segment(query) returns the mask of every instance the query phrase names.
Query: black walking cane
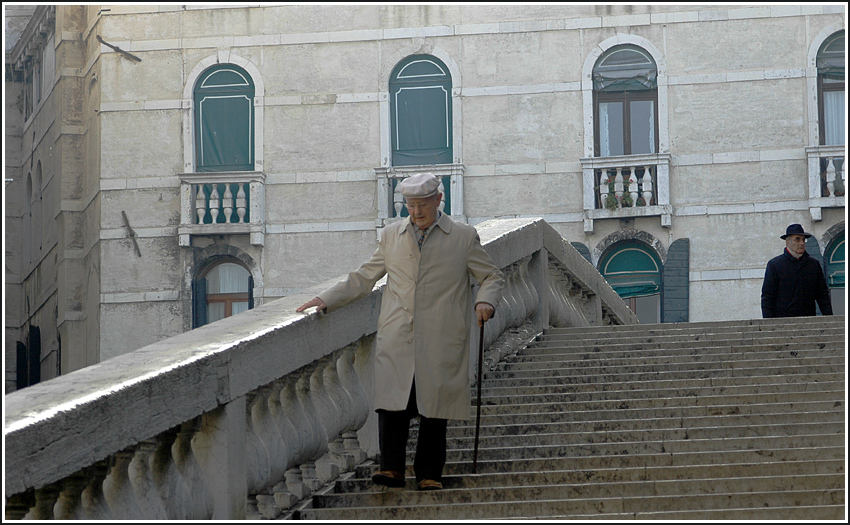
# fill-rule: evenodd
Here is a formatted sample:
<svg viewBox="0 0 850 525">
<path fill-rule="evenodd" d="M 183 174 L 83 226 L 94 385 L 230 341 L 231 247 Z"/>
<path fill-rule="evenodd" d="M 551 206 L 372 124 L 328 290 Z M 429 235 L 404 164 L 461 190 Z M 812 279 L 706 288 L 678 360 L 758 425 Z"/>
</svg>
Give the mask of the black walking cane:
<svg viewBox="0 0 850 525">
<path fill-rule="evenodd" d="M 481 412 L 481 399 L 482 379 L 483 346 L 484 328 L 483 322 L 480 328 L 479 344 L 478 367 L 477 394 L 477 411 L 474 443 L 473 464 L 473 473 L 477 473 L 477 459 L 479 439 L 480 420 Z"/>
</svg>

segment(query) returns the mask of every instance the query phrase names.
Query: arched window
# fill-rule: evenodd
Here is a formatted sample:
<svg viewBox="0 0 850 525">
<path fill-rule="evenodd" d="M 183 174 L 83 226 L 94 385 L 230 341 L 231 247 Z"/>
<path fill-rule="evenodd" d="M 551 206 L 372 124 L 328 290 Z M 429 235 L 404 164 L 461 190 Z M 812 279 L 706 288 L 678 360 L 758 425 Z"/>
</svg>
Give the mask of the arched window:
<svg viewBox="0 0 850 525">
<path fill-rule="evenodd" d="M 452 81 L 448 68 L 438 59 L 429 55 L 414 55 L 400 62 L 392 72 L 389 80 L 392 157 L 392 166 L 452 164 L 452 110 L 451 95 Z"/>
<path fill-rule="evenodd" d="M 845 243 L 845 237 L 842 233 L 840 236 L 832 240 L 827 248 L 824 259 L 825 263 L 825 271 L 833 308 L 834 315 L 845 315 L 844 305 L 845 293 L 845 264 L 846 260 Z"/>
<path fill-rule="evenodd" d="M 642 323 L 660 323 L 661 263 L 657 256 L 643 243 L 631 241 L 625 241 L 612 246 L 599 260 L 599 271 L 607 281 L 636 314 Z"/>
<path fill-rule="evenodd" d="M 199 78 L 194 89 L 196 165 L 196 171 L 201 172 L 224 171 L 254 171 L 254 100 L 255 88 L 251 77 L 240 67 L 230 64 L 224 64 L 209 68 Z"/>
<path fill-rule="evenodd" d="M 593 82 L 595 137 L 595 156 L 602 157 L 656 153 L 658 149 L 657 100 L 657 66 L 649 53 L 640 47 L 628 44 L 613 47 L 600 56 L 593 69 L 592 78 Z"/>
<path fill-rule="evenodd" d="M 228 259 L 213 265 L 206 269 L 200 278 L 193 283 L 193 324 L 194 328 L 243 312 L 253 307 L 253 280 L 248 270 L 243 266 Z"/>
<path fill-rule="evenodd" d="M 23 260 L 24 264 L 28 264 L 32 258 L 33 226 L 32 217 L 32 213 L 34 201 L 34 192 L 32 175 L 28 174 L 26 178 L 24 199 L 23 228 Z"/>
<path fill-rule="evenodd" d="M 843 30 L 832 35 L 825 40 L 818 52 L 816 60 L 818 72 L 818 102 L 820 137 L 820 145 L 845 145 L 845 35 Z"/>
</svg>

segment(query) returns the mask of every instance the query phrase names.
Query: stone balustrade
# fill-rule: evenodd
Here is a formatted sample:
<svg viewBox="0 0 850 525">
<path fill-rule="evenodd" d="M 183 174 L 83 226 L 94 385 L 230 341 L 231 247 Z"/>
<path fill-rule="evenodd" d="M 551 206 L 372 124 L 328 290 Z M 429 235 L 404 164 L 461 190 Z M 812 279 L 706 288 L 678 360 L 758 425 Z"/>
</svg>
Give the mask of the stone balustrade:
<svg viewBox="0 0 850 525">
<path fill-rule="evenodd" d="M 105 361 L 7 395 L 5 418 L 5 519 L 153 520 L 158 519 L 273 519 L 338 476 L 377 453 L 376 416 L 370 408 L 373 390 L 372 363 L 377 321 L 385 280 L 380 281 L 370 294 L 332 313 L 297 314 L 294 309 L 336 280 Z M 505 274 L 506 286 L 494 318 L 485 325 L 485 362 L 490 369 L 496 366 L 505 341 L 522 330 L 540 331 L 547 326 L 578 326 L 637 323 L 635 317 L 592 265 L 542 219 L 492 220 L 477 226 L 485 248 Z M 477 368 L 477 326 L 471 338 L 470 378 Z"/>
<path fill-rule="evenodd" d="M 215 173 L 194 173 L 180 174 L 181 186 L 181 221 L 178 230 L 179 242 L 181 246 L 190 246 L 190 235 L 248 234 L 253 245 L 264 245 L 264 185 L 265 175 L 261 172 L 217 172 Z"/>
<path fill-rule="evenodd" d="M 814 221 L 822 221 L 822 208 L 844 207 L 845 203 L 846 183 L 846 170 L 844 166 L 845 154 L 845 145 L 837 146 L 818 146 L 806 148 L 808 167 L 809 193 L 809 210 Z"/>
<path fill-rule="evenodd" d="M 587 233 L 592 233 L 594 220 L 612 218 L 661 216 L 661 226 L 670 227 L 672 223 L 672 209 L 669 198 L 669 180 L 670 154 L 645 154 L 613 157 L 594 157 L 581 159 L 583 174 L 583 188 L 584 226 Z"/>
</svg>

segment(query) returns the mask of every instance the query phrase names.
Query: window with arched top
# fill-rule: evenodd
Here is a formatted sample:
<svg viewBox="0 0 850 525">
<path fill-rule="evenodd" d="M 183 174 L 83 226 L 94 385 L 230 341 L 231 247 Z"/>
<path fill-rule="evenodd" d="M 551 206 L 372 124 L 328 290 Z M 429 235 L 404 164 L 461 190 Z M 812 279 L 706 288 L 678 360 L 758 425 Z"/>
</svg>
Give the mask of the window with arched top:
<svg viewBox="0 0 850 525">
<path fill-rule="evenodd" d="M 198 79 L 193 92 L 195 114 L 195 149 L 196 171 L 201 172 L 230 171 L 254 171 L 254 103 L 255 87 L 250 75 L 241 67 L 230 64 L 221 64 L 208 69 Z"/>
<path fill-rule="evenodd" d="M 242 265 L 230 259 L 212 265 L 204 271 L 199 279 L 193 283 L 193 329 L 248 310 L 253 308 L 253 279 L 249 271 Z"/>
<path fill-rule="evenodd" d="M 845 145 L 845 34 L 843 30 L 833 34 L 824 41 L 817 54 L 816 61 L 818 76 L 818 103 L 820 138 L 821 145 Z"/>
<path fill-rule="evenodd" d="M 645 50 L 630 43 L 613 47 L 600 56 L 593 68 L 592 76 L 594 101 L 594 139 L 595 155 L 600 157 L 657 153 L 658 149 L 658 120 L 657 67 L 653 57 Z"/>
<path fill-rule="evenodd" d="M 389 81 L 392 156 L 392 166 L 452 164 L 452 103 L 451 98 L 452 80 L 448 69 L 442 61 L 430 55 L 414 55 L 403 60 L 392 71 Z"/>
<path fill-rule="evenodd" d="M 610 285 L 634 312 L 642 323 L 660 323 L 660 296 L 662 284 L 662 267 L 661 262 L 651 249 L 641 242 L 629 241 L 619 243 L 609 248 L 599 261 L 599 271 Z"/>
</svg>

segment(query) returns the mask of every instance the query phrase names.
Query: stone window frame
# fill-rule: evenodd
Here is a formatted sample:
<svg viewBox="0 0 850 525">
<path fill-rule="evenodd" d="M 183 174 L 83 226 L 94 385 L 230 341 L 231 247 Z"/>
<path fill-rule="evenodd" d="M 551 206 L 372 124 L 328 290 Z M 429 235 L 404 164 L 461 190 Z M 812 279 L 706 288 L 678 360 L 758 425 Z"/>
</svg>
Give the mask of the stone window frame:
<svg viewBox="0 0 850 525">
<path fill-rule="evenodd" d="M 232 64 L 240 67 L 248 73 L 254 84 L 254 171 L 262 172 L 264 168 L 264 102 L 265 88 L 263 79 L 258 68 L 249 60 L 227 50 L 220 50 L 215 54 L 207 57 L 199 61 L 188 74 L 184 86 L 183 97 L 181 101 L 181 108 L 183 112 L 183 150 L 184 154 L 183 169 L 184 173 L 197 173 L 195 160 L 196 156 L 194 94 L 195 85 L 200 77 L 211 67 L 218 65 Z"/>
<path fill-rule="evenodd" d="M 640 36 L 628 34 L 617 34 L 599 43 L 590 51 L 583 64 L 581 81 L 584 142 L 584 156 L 579 160 L 582 164 L 582 194 L 584 214 L 584 230 L 587 235 L 594 232 L 594 221 L 600 219 L 645 216 L 660 216 L 662 227 L 668 228 L 672 227 L 672 207 L 670 203 L 670 171 L 671 157 L 669 145 L 669 105 L 667 64 L 662 51 L 650 41 Z M 656 80 L 657 105 L 656 112 L 657 153 L 648 155 L 630 155 L 614 157 L 595 157 L 595 98 L 593 84 L 593 71 L 598 59 L 611 48 L 626 44 L 636 46 L 648 53 L 655 62 L 657 75 Z M 655 168 L 654 190 L 656 203 L 652 206 L 624 208 L 615 210 L 597 209 L 598 170 L 622 168 L 631 169 L 637 166 L 650 166 Z"/>
<path fill-rule="evenodd" d="M 817 64 L 817 55 L 825 41 L 834 34 L 846 29 L 844 21 L 839 21 L 825 27 L 813 38 L 809 47 L 805 70 L 807 114 L 808 122 L 808 145 L 805 149 L 808 167 L 808 202 L 810 215 L 814 222 L 820 222 L 822 218 L 822 207 L 845 207 L 845 196 L 830 195 L 823 196 L 823 182 L 821 178 L 821 169 L 824 159 L 844 158 L 846 154 L 846 145 L 832 146 L 821 145 L 820 130 L 820 118 L 819 78 Z"/>
<path fill-rule="evenodd" d="M 460 68 L 449 52 L 421 38 L 415 38 L 412 42 L 382 57 L 380 76 L 383 81 L 383 90 L 378 93 L 379 110 L 381 166 L 375 168 L 378 198 L 378 215 L 376 225 L 380 237 L 380 230 L 394 220 L 391 208 L 392 192 L 390 178 L 407 176 L 420 172 L 429 172 L 439 177 L 450 176 L 450 191 L 452 196 L 451 207 L 451 216 L 462 222 L 467 222 L 463 199 L 464 192 L 463 133 L 459 132 L 462 128 L 463 101 L 461 95 L 463 87 L 463 82 Z M 452 152 L 453 160 L 452 164 L 392 167 L 391 118 L 389 80 L 396 67 L 403 61 L 412 55 L 430 55 L 438 59 L 448 68 L 452 84 L 451 92 L 452 114 Z"/>
</svg>

